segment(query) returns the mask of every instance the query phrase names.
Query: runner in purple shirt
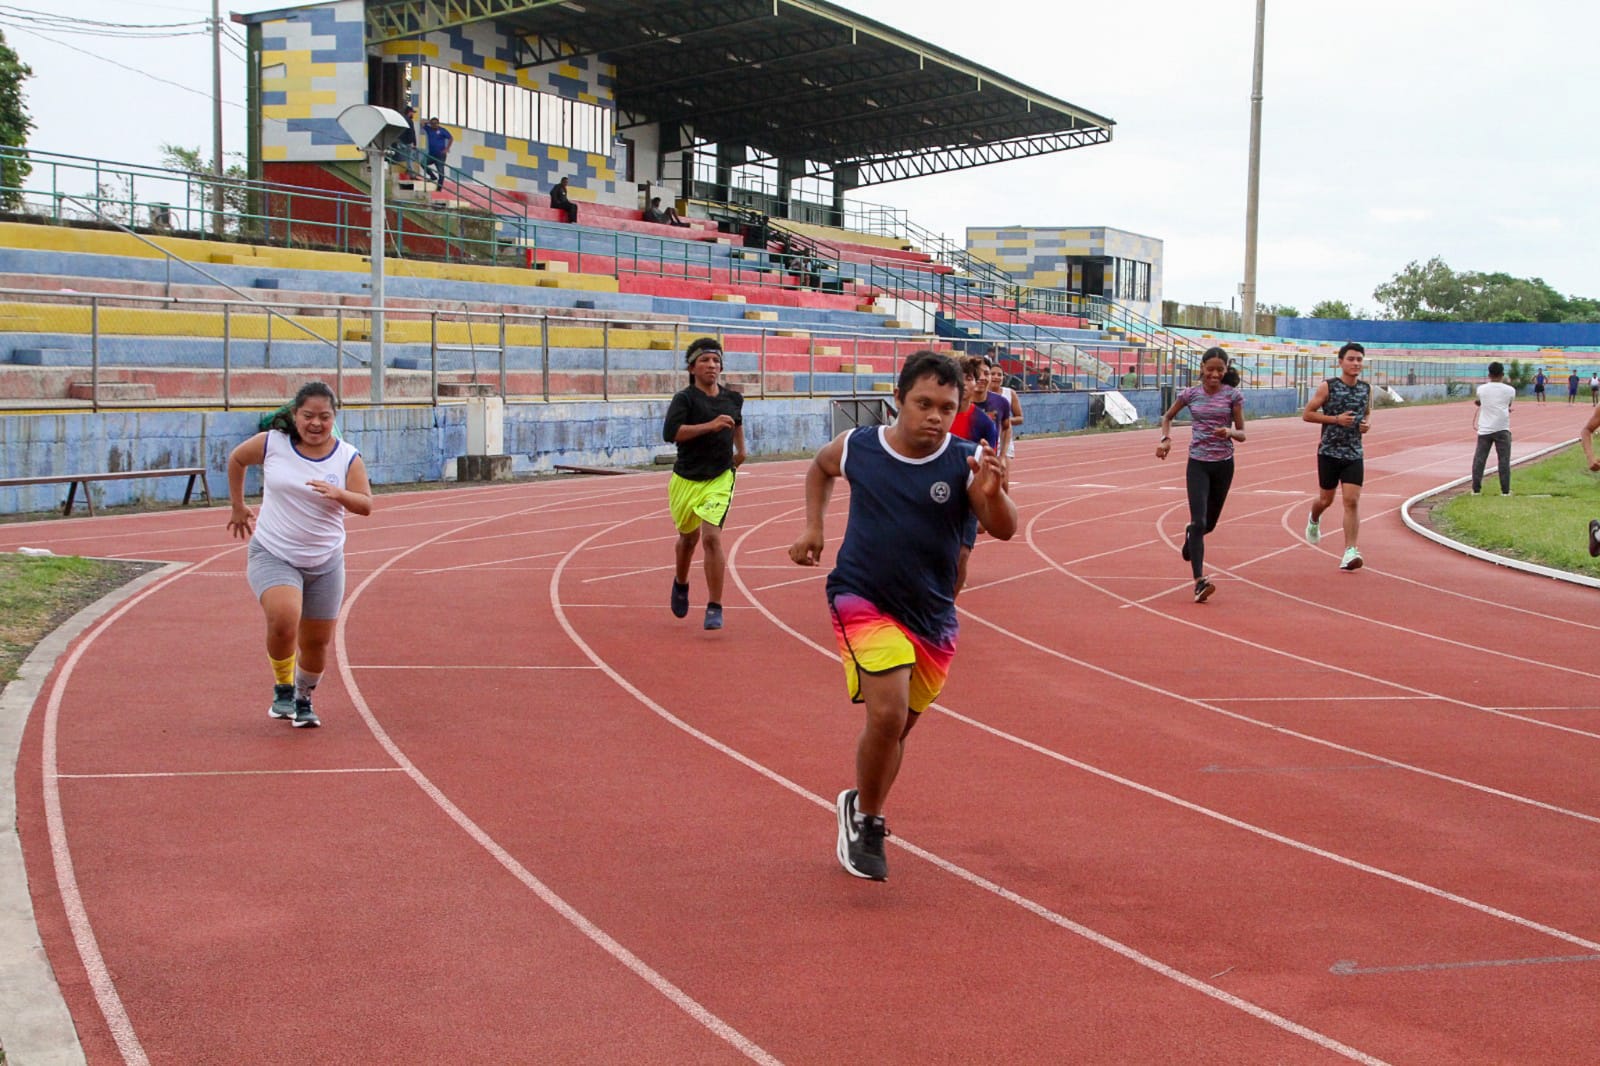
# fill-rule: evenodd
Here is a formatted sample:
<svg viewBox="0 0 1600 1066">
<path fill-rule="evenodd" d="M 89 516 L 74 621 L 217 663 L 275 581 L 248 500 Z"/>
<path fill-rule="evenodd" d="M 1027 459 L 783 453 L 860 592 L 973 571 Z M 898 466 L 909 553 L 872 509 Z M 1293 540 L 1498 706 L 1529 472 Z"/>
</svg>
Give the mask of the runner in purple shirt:
<svg viewBox="0 0 1600 1066">
<path fill-rule="evenodd" d="M 1239 378 L 1223 348 L 1213 346 L 1204 353 L 1201 364 L 1201 383 L 1181 390 L 1161 421 L 1161 437 L 1156 450 L 1156 458 L 1164 460 L 1170 451 L 1171 422 L 1179 412 L 1188 406 L 1193 424 L 1186 475 L 1190 519 L 1182 547 L 1182 557 L 1190 563 L 1195 581 L 1194 602 L 1203 604 L 1216 588 L 1203 574 L 1204 536 L 1216 527 L 1234 475 L 1234 443 L 1245 441 L 1243 397 L 1237 388 Z"/>
</svg>

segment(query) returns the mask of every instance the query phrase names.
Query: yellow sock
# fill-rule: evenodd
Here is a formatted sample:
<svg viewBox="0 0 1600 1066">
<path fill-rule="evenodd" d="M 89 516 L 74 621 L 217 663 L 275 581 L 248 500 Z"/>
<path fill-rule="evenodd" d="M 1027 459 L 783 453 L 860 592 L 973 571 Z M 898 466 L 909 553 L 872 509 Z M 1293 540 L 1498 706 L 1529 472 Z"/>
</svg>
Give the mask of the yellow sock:
<svg viewBox="0 0 1600 1066">
<path fill-rule="evenodd" d="M 273 671 L 276 684 L 285 685 L 294 683 L 296 657 L 292 654 L 287 659 L 279 660 L 269 658 Z"/>
</svg>

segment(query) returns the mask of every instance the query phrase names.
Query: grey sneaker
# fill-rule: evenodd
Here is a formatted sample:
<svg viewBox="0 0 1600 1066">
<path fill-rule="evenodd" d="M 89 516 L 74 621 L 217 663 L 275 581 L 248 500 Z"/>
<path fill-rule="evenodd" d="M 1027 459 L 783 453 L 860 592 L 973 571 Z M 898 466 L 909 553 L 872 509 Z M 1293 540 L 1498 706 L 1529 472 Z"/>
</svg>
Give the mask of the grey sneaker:
<svg viewBox="0 0 1600 1066">
<path fill-rule="evenodd" d="M 294 701 L 294 713 L 293 724 L 295 728 L 320 727 L 320 720 L 314 711 L 310 697 L 297 697 Z"/>
<path fill-rule="evenodd" d="M 273 701 L 269 707 L 269 716 L 275 719 L 290 719 L 294 717 L 295 711 L 295 684 L 275 684 Z"/>
<path fill-rule="evenodd" d="M 857 792 L 854 788 L 839 793 L 836 804 L 838 819 L 837 857 L 844 869 L 856 878 L 886 881 L 887 871 L 883 842 L 888 833 L 884 819 L 880 816 L 864 816 L 857 825 L 855 807 Z"/>
<path fill-rule="evenodd" d="M 704 620 L 704 630 L 720 630 L 723 626 L 723 607 L 719 604 L 707 604 Z"/>
<path fill-rule="evenodd" d="M 1362 567 L 1364 561 L 1358 548 L 1353 546 L 1344 551 L 1340 565 L 1340 569 L 1344 571 L 1353 571 Z"/>
</svg>

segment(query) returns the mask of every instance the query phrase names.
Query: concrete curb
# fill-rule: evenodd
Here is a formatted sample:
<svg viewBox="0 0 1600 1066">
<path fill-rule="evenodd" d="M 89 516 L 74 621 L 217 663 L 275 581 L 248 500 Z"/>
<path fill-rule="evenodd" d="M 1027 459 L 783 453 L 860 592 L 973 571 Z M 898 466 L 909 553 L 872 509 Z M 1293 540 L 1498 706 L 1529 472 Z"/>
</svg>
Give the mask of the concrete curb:
<svg viewBox="0 0 1600 1066">
<path fill-rule="evenodd" d="M 1424 491 L 1405 501 L 1401 509 L 1401 516 L 1407 527 L 1425 538 L 1472 557 L 1509 568 L 1591 588 L 1600 588 L 1600 579 L 1505 557 L 1452 540 L 1412 519 L 1411 511 L 1420 501 L 1471 481 L 1469 474 Z M 1576 442 L 1576 437 L 1518 458 L 1512 463 L 1513 467 L 1567 447 Z"/>
<path fill-rule="evenodd" d="M 38 934 L 17 827 L 15 772 L 26 721 L 56 663 L 75 639 L 106 614 L 149 585 L 190 565 L 172 562 L 141 575 L 78 612 L 38 643 L 19 669 L 19 678 L 0 689 L 0 1041 L 7 1066 L 80 1066 L 86 1061 L 70 1014 L 61 995 Z"/>
</svg>

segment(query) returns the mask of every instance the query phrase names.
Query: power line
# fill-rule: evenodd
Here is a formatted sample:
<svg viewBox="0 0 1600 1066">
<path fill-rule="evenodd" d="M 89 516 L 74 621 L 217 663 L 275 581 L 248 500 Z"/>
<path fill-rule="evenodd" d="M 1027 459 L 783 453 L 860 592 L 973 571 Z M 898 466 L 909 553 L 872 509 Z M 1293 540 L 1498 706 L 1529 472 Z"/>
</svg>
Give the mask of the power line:
<svg viewBox="0 0 1600 1066">
<path fill-rule="evenodd" d="M 60 46 L 120 68 L 210 100 L 213 95 L 209 92 L 200 90 L 148 73 L 148 72 L 54 38 L 43 32 L 26 26 L 11 25 L 10 28 L 25 32 Z M 229 105 L 243 110 L 245 105 L 230 101 L 223 101 Z"/>
<path fill-rule="evenodd" d="M 184 29 L 209 26 L 210 19 L 205 19 L 174 23 L 122 23 L 72 17 L 6 4 L 0 4 L 0 12 L 10 13 L 50 24 L 52 28 L 82 27 L 95 30 L 133 30 Z"/>
</svg>

